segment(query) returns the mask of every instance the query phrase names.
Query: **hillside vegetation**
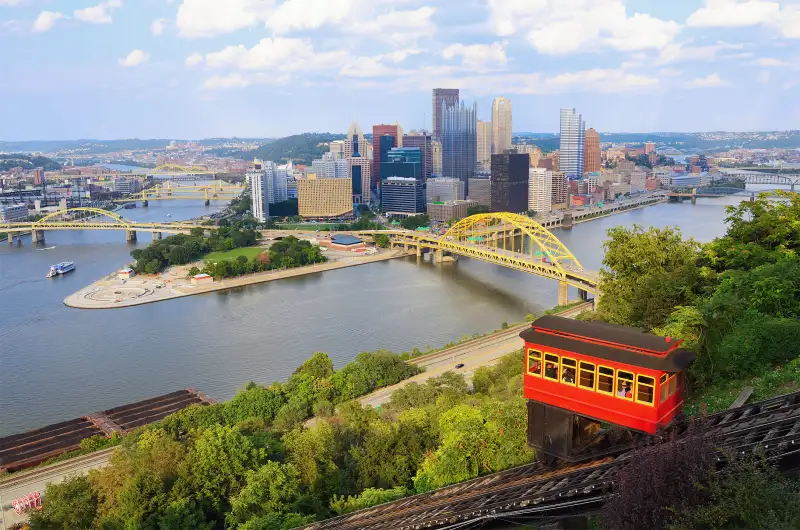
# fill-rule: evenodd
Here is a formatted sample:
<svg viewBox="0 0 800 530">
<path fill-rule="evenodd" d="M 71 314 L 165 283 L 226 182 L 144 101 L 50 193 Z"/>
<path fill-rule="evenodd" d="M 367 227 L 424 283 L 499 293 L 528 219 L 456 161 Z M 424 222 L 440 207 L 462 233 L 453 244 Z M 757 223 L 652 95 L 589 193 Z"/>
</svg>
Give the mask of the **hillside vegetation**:
<svg viewBox="0 0 800 530">
<path fill-rule="evenodd" d="M 9 154 L 0 154 L 0 171 L 8 171 L 13 168 L 17 167 L 21 167 L 26 170 L 29 170 L 41 167 L 46 171 L 56 171 L 62 168 L 61 164 L 49 158 L 41 156 L 35 156 L 19 153 L 13 153 Z"/>
<path fill-rule="evenodd" d="M 255 150 L 239 152 L 236 156 L 241 159 L 250 160 L 254 158 L 273 161 L 277 163 L 285 163 L 291 160 L 295 163 L 310 165 L 313 159 L 319 158 L 331 149 L 325 144 L 335 140 L 344 139 L 344 135 L 328 133 L 306 133 L 278 139 L 266 144 Z"/>
</svg>

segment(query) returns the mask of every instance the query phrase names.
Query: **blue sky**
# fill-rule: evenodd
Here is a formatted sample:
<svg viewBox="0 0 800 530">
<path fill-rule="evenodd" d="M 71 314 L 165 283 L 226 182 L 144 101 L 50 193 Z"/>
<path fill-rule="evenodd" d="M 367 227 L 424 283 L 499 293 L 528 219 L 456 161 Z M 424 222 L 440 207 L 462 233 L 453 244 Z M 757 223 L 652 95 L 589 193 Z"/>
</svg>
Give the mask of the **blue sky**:
<svg viewBox="0 0 800 530">
<path fill-rule="evenodd" d="M 344 132 L 354 117 L 366 131 L 372 124 L 399 121 L 406 129 L 430 127 L 432 87 L 461 87 L 462 99 L 478 101 L 479 116 L 489 118 L 492 98 L 501 95 L 512 99 L 514 131 L 555 132 L 560 107 L 577 107 L 589 127 L 612 132 L 743 130 L 767 130 L 799 128 L 800 0 L 103 0 L 0 0 L 0 140 L 159 137 L 196 139 L 214 136 L 279 136 L 308 131 Z"/>
</svg>

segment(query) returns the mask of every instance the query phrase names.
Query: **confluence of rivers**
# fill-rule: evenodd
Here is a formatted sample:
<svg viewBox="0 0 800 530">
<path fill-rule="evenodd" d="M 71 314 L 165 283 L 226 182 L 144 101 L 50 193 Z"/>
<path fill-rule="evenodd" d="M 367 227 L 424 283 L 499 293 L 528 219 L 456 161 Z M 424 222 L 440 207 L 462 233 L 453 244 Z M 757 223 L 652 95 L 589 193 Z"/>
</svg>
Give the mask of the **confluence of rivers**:
<svg viewBox="0 0 800 530">
<path fill-rule="evenodd" d="M 502 322 L 520 322 L 526 314 L 555 306 L 558 288 L 554 281 L 461 257 L 456 264 L 437 266 L 410 257 L 152 304 L 108 311 L 74 310 L 61 303 L 66 296 L 130 262 L 130 250 L 150 244 L 149 234 L 142 233 L 137 244 L 127 244 L 122 231 L 46 231 L 46 250 L 32 246 L 28 235 L 21 247 L 0 246 L 0 437 L 192 386 L 218 399 L 229 399 L 250 380 L 262 383 L 285 380 L 314 351 L 328 352 L 338 369 L 362 352 L 385 348 L 395 352 L 442 345 L 460 337 L 499 328 Z M 607 229 L 619 225 L 678 226 L 685 236 L 706 242 L 724 233 L 725 206 L 741 201 L 739 196 L 643 208 L 553 231 L 587 268 L 600 269 Z M 217 211 L 221 207 L 189 202 L 154 203 L 148 207 L 121 211 L 125 218 L 144 221 L 178 221 Z M 62 277 L 45 279 L 49 265 L 63 261 L 76 261 L 76 270 Z"/>
</svg>

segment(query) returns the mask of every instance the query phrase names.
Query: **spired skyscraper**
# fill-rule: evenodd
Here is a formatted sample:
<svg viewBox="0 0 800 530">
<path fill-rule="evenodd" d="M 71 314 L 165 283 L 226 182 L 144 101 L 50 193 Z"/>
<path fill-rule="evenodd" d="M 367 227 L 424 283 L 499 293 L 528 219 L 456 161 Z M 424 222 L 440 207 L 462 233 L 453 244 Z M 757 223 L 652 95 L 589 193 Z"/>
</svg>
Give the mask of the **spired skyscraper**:
<svg viewBox="0 0 800 530">
<path fill-rule="evenodd" d="M 560 171 L 566 174 L 568 178 L 582 177 L 584 168 L 585 130 L 585 125 L 581 115 L 574 109 L 561 109 L 560 114 L 560 138 L 559 167 Z"/>
<path fill-rule="evenodd" d="M 447 108 L 457 106 L 459 102 L 459 89 L 451 89 L 435 88 L 432 93 L 433 113 L 432 112 L 433 135 L 434 139 L 442 139 L 443 109 L 443 102 Z"/>
<path fill-rule="evenodd" d="M 492 154 L 504 154 L 505 151 L 512 148 L 512 104 L 510 100 L 503 97 L 493 99 L 492 110 Z"/>
<path fill-rule="evenodd" d="M 442 102 L 442 152 L 443 158 L 442 171 L 444 178 L 454 178 L 463 181 L 468 194 L 468 180 L 474 175 L 477 162 L 477 108 L 475 102 L 470 106 L 466 106 L 463 101 L 458 106 L 448 107 L 446 103 Z"/>
</svg>

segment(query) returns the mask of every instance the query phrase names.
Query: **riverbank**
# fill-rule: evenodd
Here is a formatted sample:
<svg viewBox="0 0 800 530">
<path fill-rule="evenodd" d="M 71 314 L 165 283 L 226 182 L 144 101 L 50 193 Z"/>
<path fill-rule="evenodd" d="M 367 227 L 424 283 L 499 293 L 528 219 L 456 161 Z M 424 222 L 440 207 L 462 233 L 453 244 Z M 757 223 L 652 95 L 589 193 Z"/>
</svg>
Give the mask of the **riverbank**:
<svg viewBox="0 0 800 530">
<path fill-rule="evenodd" d="M 663 199 L 655 202 L 648 202 L 636 205 L 633 205 L 629 207 L 610 211 L 606 213 L 601 213 L 588 217 L 577 219 L 573 219 L 573 225 L 587 222 L 603 218 L 652 206 L 663 204 L 668 202 L 668 198 L 664 197 Z"/>
<path fill-rule="evenodd" d="M 396 250 L 392 251 L 382 250 L 374 255 L 355 255 L 343 252 L 326 252 L 330 262 L 283 270 L 268 271 L 234 278 L 228 278 L 206 285 L 193 285 L 186 277 L 185 267 L 173 268 L 165 272 L 161 278 L 150 275 L 141 275 L 125 281 L 115 278 L 115 272 L 72 294 L 64 299 L 64 304 L 69 307 L 81 309 L 110 309 L 135 306 L 236 288 L 250 285 L 383 261 L 408 256 L 408 252 Z"/>
</svg>

